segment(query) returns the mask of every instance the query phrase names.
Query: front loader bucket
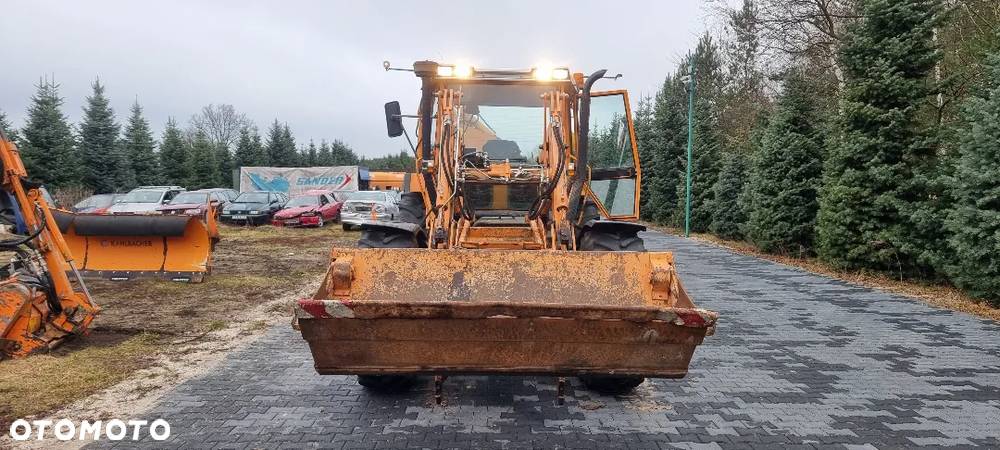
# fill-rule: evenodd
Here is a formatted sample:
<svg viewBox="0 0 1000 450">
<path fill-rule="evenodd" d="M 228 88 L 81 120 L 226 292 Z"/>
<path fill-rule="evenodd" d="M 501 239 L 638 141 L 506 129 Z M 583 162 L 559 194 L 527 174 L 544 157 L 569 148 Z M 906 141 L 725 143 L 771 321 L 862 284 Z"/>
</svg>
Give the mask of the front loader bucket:
<svg viewBox="0 0 1000 450">
<path fill-rule="evenodd" d="M 313 299 L 300 300 L 296 309 L 297 322 L 312 351 L 316 370 L 322 374 L 430 374 L 485 373 L 574 375 L 606 374 L 677 378 L 685 376 L 694 350 L 714 329 L 717 313 L 694 308 L 677 277 L 670 252 L 603 252 L 393 249 L 334 249 L 328 275 Z"/>
<path fill-rule="evenodd" d="M 56 216 L 66 241 L 84 276 L 109 279 L 119 281 L 147 277 L 161 278 L 176 281 L 201 282 L 211 266 L 211 257 L 213 236 L 211 220 L 207 224 L 198 217 L 158 215 L 77 215 L 60 211 Z"/>
</svg>

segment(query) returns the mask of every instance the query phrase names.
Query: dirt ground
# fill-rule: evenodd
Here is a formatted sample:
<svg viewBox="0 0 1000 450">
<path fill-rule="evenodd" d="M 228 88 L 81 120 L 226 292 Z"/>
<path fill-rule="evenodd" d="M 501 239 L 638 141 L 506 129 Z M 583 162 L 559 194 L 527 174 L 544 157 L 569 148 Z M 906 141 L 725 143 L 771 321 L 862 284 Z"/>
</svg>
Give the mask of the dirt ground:
<svg viewBox="0 0 1000 450">
<path fill-rule="evenodd" d="M 132 382 L 123 398 L 140 398 L 143 391 L 161 388 L 184 369 L 173 366 L 171 361 L 184 354 L 193 366 L 205 359 L 204 353 L 222 353 L 238 341 L 250 339 L 271 325 L 290 321 L 291 302 L 315 289 L 326 270 L 331 247 L 354 247 L 359 233 L 342 231 L 341 227 L 333 225 L 321 229 L 221 227 L 222 239 L 214 253 L 212 274 L 202 283 L 190 284 L 156 280 L 141 280 L 124 282 L 90 281 L 88 287 L 102 311 L 88 336 L 72 341 L 49 354 L 0 363 L 0 429 L 6 429 L 12 419 L 37 416 L 62 408 L 142 373 L 144 378 L 158 379 L 147 383 Z"/>
</svg>

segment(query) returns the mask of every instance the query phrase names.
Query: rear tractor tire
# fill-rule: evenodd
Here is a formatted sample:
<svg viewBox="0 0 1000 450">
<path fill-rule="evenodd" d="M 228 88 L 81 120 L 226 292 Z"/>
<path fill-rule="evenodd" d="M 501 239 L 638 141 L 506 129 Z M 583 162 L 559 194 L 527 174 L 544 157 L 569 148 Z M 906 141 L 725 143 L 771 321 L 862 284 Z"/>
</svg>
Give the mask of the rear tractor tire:
<svg viewBox="0 0 1000 450">
<path fill-rule="evenodd" d="M 358 244 L 358 248 L 414 248 L 418 247 L 416 239 L 413 235 L 402 230 L 383 228 L 363 229 Z M 384 393 L 404 392 L 408 390 L 415 384 L 417 377 L 409 375 L 358 375 L 358 383 L 370 391 Z M 348 225 L 344 224 L 345 230 Z"/>
<path fill-rule="evenodd" d="M 578 250 L 585 251 L 645 251 L 644 243 L 635 230 L 605 230 L 601 231 L 590 229 L 583 233 L 578 244 Z M 644 382 L 645 378 L 636 376 L 594 375 L 579 376 L 580 381 L 589 389 L 604 394 L 619 395 L 628 393 Z"/>
</svg>

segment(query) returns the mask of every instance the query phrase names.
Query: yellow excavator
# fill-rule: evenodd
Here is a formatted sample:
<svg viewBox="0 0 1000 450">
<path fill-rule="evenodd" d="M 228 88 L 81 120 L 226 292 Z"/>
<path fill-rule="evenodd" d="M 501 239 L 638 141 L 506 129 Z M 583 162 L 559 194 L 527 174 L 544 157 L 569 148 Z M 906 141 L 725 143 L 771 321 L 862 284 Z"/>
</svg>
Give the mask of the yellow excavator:
<svg viewBox="0 0 1000 450">
<path fill-rule="evenodd" d="M 606 392 L 626 392 L 650 377 L 677 378 L 685 376 L 695 348 L 714 329 L 718 314 L 695 307 L 680 281 L 671 252 L 645 251 L 638 216 L 641 176 L 628 96 L 624 90 L 593 92 L 594 84 L 608 77 L 604 69 L 587 76 L 562 67 L 518 70 L 490 70 L 418 60 L 411 69 L 387 68 L 414 72 L 423 86 L 416 116 L 402 115 L 398 101 L 384 105 L 389 137 L 408 136 L 402 119 L 416 118 L 415 183 L 399 202 L 399 213 L 388 217 L 371 210 L 357 248 L 333 248 L 328 272 L 315 296 L 297 302 L 295 325 L 309 344 L 318 374 L 357 374 L 359 383 L 372 390 L 408 389 L 419 375 L 433 376 L 438 402 L 444 377 L 455 374 L 555 375 L 560 396 L 567 376 L 578 376 L 587 387 Z M 363 213 L 367 204 L 351 205 Z"/>
<path fill-rule="evenodd" d="M 77 269 L 71 253 L 38 183 L 29 180 L 16 146 L 0 130 L 0 163 L 2 170 L 0 201 L 3 218 L 16 228 L 20 228 L 23 234 L 0 242 L 0 249 L 11 256 L 10 262 L 0 268 L 0 359 L 26 356 L 35 353 L 47 351 L 73 336 L 86 334 L 99 309 L 92 299 Z M 74 276 L 76 283 L 71 282 L 69 274 Z"/>
</svg>

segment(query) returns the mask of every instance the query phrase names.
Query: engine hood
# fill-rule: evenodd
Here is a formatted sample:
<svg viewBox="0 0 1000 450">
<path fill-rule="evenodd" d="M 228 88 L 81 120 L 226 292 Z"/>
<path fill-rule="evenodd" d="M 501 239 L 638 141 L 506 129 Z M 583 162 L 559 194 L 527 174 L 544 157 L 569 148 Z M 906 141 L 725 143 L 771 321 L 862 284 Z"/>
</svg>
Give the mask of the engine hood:
<svg viewBox="0 0 1000 450">
<path fill-rule="evenodd" d="M 307 212 L 314 212 L 318 211 L 319 207 L 317 206 L 302 206 L 300 207 L 287 208 L 280 211 L 275 214 L 275 218 L 280 219 L 284 219 L 297 217 Z"/>
<path fill-rule="evenodd" d="M 269 205 L 265 203 L 260 203 L 253 202 L 249 203 L 231 203 L 225 207 L 225 211 L 237 211 L 260 210 L 268 210 Z"/>
</svg>

